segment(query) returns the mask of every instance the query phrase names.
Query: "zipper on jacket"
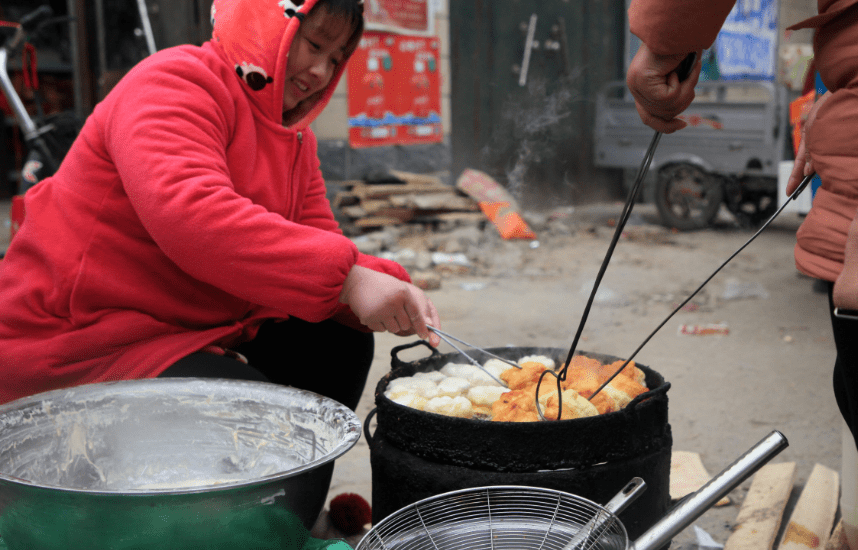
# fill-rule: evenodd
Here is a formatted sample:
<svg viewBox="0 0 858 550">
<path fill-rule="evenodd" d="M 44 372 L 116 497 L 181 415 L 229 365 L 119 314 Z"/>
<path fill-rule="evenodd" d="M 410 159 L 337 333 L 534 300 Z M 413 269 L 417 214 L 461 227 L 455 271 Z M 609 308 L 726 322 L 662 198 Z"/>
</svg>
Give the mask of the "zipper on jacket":
<svg viewBox="0 0 858 550">
<path fill-rule="evenodd" d="M 303 142 L 303 135 L 302 131 L 298 131 L 297 133 L 297 137 L 299 144 L 302 144 Z"/>
</svg>

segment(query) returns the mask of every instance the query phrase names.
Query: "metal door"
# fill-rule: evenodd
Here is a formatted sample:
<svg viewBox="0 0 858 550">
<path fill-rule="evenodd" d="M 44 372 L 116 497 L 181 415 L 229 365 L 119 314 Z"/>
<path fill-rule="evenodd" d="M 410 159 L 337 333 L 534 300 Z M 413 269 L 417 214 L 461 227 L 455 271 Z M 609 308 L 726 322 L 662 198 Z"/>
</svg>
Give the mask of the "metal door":
<svg viewBox="0 0 858 550">
<path fill-rule="evenodd" d="M 592 162 L 592 136 L 596 93 L 604 83 L 621 77 L 624 66 L 626 19 L 625 0 L 450 0 L 452 145 L 453 177 L 468 167 L 483 170 L 505 185 L 523 205 L 534 206 L 580 202 L 611 197 L 622 191 L 621 171 L 596 168 Z"/>
</svg>

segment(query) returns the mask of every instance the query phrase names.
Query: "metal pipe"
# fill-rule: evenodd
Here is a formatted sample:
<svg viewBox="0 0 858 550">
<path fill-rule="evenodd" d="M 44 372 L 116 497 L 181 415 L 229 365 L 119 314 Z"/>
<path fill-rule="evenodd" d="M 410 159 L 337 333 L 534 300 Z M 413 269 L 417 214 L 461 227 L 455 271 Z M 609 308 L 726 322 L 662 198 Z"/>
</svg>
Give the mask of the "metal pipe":
<svg viewBox="0 0 858 550">
<path fill-rule="evenodd" d="M 137 0 L 138 9 L 140 14 L 141 22 L 143 27 L 144 35 L 146 39 L 149 55 L 155 54 L 153 53 L 157 52 L 147 6 L 145 0 Z"/>
<path fill-rule="evenodd" d="M 75 113 L 79 120 L 84 120 L 83 107 L 82 75 L 79 64 L 79 52 L 77 30 L 77 18 L 73 15 L 76 13 L 75 6 L 75 0 L 67 0 L 66 4 L 69 17 L 69 42 L 72 71 L 74 106 Z"/>
<path fill-rule="evenodd" d="M 0 48 L 0 84 L 19 125 L 24 132 L 24 139 L 29 140 L 36 136 L 37 132 L 37 128 L 16 91 L 7 71 L 8 51 L 4 48 Z"/>
<path fill-rule="evenodd" d="M 678 533 L 687 527 L 717 502 L 758 470 L 776 455 L 788 446 L 787 440 L 783 434 L 775 430 L 746 452 L 697 491 L 691 494 L 683 501 L 633 543 L 629 545 L 629 550 L 653 550 L 663 547 Z"/>
</svg>

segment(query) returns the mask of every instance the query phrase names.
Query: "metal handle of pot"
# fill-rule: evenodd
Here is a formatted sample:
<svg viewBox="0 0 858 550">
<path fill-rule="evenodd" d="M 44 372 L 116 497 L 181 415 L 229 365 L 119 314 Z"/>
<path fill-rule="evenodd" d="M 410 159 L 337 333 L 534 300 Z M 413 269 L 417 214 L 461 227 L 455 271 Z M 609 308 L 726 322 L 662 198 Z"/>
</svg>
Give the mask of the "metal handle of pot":
<svg viewBox="0 0 858 550">
<path fill-rule="evenodd" d="M 372 419 L 377 413 L 377 407 L 374 407 L 368 414 L 364 423 L 363 424 L 363 429 L 365 438 L 367 442 L 368 446 L 372 447 L 373 437 L 369 431 L 369 426 Z"/>
<path fill-rule="evenodd" d="M 398 354 L 401 351 L 415 347 L 419 345 L 423 345 L 429 348 L 431 352 L 431 356 L 441 355 L 440 352 L 425 340 L 420 340 L 395 347 L 391 350 L 392 363 L 392 370 L 406 365 L 407 363 L 399 359 Z"/>
<path fill-rule="evenodd" d="M 673 537 L 692 523 L 719 500 L 752 475 L 776 455 L 788 446 L 788 441 L 783 434 L 775 430 L 746 452 L 702 487 L 690 495 L 685 502 L 676 507 L 629 546 L 629 550 L 654 550 L 662 547 Z"/>
</svg>

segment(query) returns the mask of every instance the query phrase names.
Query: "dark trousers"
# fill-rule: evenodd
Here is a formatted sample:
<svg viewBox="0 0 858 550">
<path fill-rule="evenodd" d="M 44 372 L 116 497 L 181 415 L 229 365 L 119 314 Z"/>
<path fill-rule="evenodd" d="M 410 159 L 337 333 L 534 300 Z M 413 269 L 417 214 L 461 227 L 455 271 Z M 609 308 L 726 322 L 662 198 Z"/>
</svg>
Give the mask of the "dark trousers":
<svg viewBox="0 0 858 550">
<path fill-rule="evenodd" d="M 331 398 L 355 411 L 364 389 L 374 354 L 374 334 L 355 330 L 333 321 L 310 323 L 293 318 L 283 321 L 267 320 L 261 327 L 255 339 L 239 345 L 233 349 L 247 358 L 249 365 L 234 358 L 202 352 L 192 354 L 178 361 L 163 372 L 160 377 L 190 377 L 219 378 L 266 381 L 310 391 Z"/>
<path fill-rule="evenodd" d="M 836 401 L 843 417 L 850 429 L 858 448 L 858 395 L 858 320 L 843 319 L 834 316 L 834 308 L 832 296 L 833 283 L 828 283 L 828 289 L 829 305 L 834 339 L 837 352 L 833 375 L 833 384 Z"/>
</svg>

